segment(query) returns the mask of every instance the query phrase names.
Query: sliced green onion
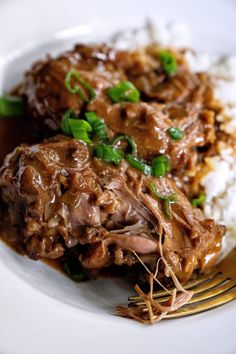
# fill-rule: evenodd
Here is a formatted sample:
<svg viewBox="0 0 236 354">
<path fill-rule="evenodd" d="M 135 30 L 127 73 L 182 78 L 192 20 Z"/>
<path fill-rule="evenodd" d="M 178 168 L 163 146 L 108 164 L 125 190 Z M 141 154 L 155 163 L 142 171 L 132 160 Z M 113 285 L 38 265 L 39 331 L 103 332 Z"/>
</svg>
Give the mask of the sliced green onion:
<svg viewBox="0 0 236 354">
<path fill-rule="evenodd" d="M 87 143 L 90 143 L 91 141 L 88 134 L 92 132 L 92 128 L 90 124 L 86 121 L 81 119 L 78 119 L 74 111 L 72 110 L 67 110 L 63 116 L 61 127 L 64 134 L 69 136 L 73 136 L 73 138 L 82 140 Z"/>
<path fill-rule="evenodd" d="M 72 135 L 72 132 L 70 126 L 69 119 L 77 119 L 77 117 L 74 111 L 75 110 L 70 109 L 65 112 L 62 119 L 61 128 L 65 135 Z"/>
<path fill-rule="evenodd" d="M 167 195 L 163 195 L 158 192 L 157 189 L 156 185 L 153 183 L 151 183 L 150 186 L 149 185 L 151 191 L 154 198 L 158 200 L 158 199 L 163 201 L 164 202 L 163 207 L 164 212 L 167 218 L 171 219 L 172 217 L 171 208 L 171 204 L 176 203 L 177 199 L 177 195 L 178 194 L 174 193 Z"/>
<path fill-rule="evenodd" d="M 175 56 L 170 52 L 168 51 L 162 50 L 159 52 L 159 56 L 162 67 L 164 71 L 167 75 L 175 74 L 177 70 L 177 64 Z"/>
<path fill-rule="evenodd" d="M 191 204 L 195 207 L 201 206 L 201 205 L 205 203 L 206 199 L 206 195 L 205 193 L 201 193 L 197 198 L 192 199 Z"/>
<path fill-rule="evenodd" d="M 73 138 L 82 140 L 87 143 L 91 143 L 91 141 L 88 135 L 89 134 L 87 133 L 92 131 L 92 129 L 91 125 L 87 122 L 83 120 L 79 119 L 69 119 L 69 123 L 71 130 Z"/>
<path fill-rule="evenodd" d="M 96 96 L 95 90 L 94 89 L 89 83 L 82 79 L 80 73 L 77 71 L 73 69 L 72 69 L 68 71 L 65 78 L 65 85 L 68 91 L 74 94 L 79 94 L 84 102 L 89 102 L 95 98 Z M 90 97 L 88 98 L 83 91 L 80 86 L 84 87 L 82 88 L 88 90 Z M 76 85 L 72 86 L 72 81 L 73 77 L 80 85 Z"/>
<path fill-rule="evenodd" d="M 178 128 L 172 127 L 168 129 L 167 130 L 168 134 L 170 135 L 173 140 L 180 140 L 182 139 L 184 135 L 182 131 Z"/>
<path fill-rule="evenodd" d="M 125 157 L 126 161 L 134 168 L 141 171 L 146 175 L 151 175 L 152 173 L 152 167 L 148 165 L 142 160 L 137 157 L 130 154 L 127 154 Z"/>
<path fill-rule="evenodd" d="M 116 146 L 121 140 L 122 142 L 122 140 L 127 142 L 131 148 L 131 151 L 132 155 L 136 155 L 137 153 L 137 146 L 134 140 L 130 137 L 126 135 L 119 135 L 113 139 L 112 144 L 114 146 Z"/>
<path fill-rule="evenodd" d="M 157 188 L 155 184 L 153 183 L 152 182 L 149 186 L 150 189 L 154 197 L 157 197 L 158 199 L 165 200 L 165 196 L 161 195 L 157 190 Z"/>
<path fill-rule="evenodd" d="M 106 162 L 111 163 L 117 166 L 120 162 L 123 157 L 122 152 L 119 150 L 114 148 L 110 145 L 100 144 L 98 144 L 94 146 L 93 150 L 93 154 L 94 156 L 99 158 Z"/>
<path fill-rule="evenodd" d="M 170 198 L 164 200 L 164 212 L 167 217 L 167 218 L 172 219 L 171 204 L 175 203 L 177 199 L 176 200 L 176 195 L 175 193 L 173 194 L 172 195 L 168 197 Z"/>
<path fill-rule="evenodd" d="M 131 82 L 123 80 L 124 81 L 121 81 L 116 85 L 108 89 L 108 95 L 114 103 L 126 101 L 129 102 L 138 102 L 140 99 L 140 93 L 137 89 Z"/>
<path fill-rule="evenodd" d="M 161 177 L 165 175 L 166 173 L 170 171 L 170 165 L 169 158 L 165 155 L 160 155 L 156 157 L 155 157 L 152 162 L 152 167 L 153 175 L 156 177 Z"/>
<path fill-rule="evenodd" d="M 86 115 L 85 116 L 90 125 L 92 126 L 94 135 L 102 142 L 108 142 L 108 138 L 106 128 L 106 126 L 104 122 L 101 118 L 97 116 L 95 112 L 88 112 L 84 114 Z"/>
<path fill-rule="evenodd" d="M 21 116 L 23 115 L 25 111 L 25 107 L 24 102 L 22 98 L 18 96 L 12 96 L 6 95 L 1 97 L 0 98 L 0 116 L 5 117 L 10 117 Z"/>
<path fill-rule="evenodd" d="M 81 272 L 82 273 L 74 273 L 71 269 L 70 263 L 69 262 L 65 262 L 64 265 L 64 270 L 65 272 L 68 276 L 70 278 L 73 280 L 79 282 L 77 281 L 82 281 L 86 279 L 86 275 L 85 274 Z"/>
</svg>

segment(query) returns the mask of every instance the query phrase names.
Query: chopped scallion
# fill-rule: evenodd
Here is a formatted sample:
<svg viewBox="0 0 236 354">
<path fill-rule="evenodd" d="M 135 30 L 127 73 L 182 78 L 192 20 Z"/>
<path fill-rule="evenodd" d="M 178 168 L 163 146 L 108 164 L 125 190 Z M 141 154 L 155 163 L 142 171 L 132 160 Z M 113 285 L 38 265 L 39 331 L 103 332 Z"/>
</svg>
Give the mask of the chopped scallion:
<svg viewBox="0 0 236 354">
<path fill-rule="evenodd" d="M 108 89 L 108 95 L 114 103 L 126 101 L 129 102 L 138 102 L 140 99 L 140 93 L 137 89 L 131 82 L 124 80 L 122 80 L 116 85 Z"/>
<path fill-rule="evenodd" d="M 165 155 L 160 155 L 156 157 L 155 157 L 152 162 L 152 166 L 153 174 L 155 177 L 163 177 L 166 173 L 170 171 L 170 165 L 169 158 Z"/>
<path fill-rule="evenodd" d="M 170 135 L 173 140 L 180 140 L 182 139 L 184 135 L 182 131 L 178 128 L 176 127 L 172 127 L 167 130 L 167 131 L 169 135 Z"/>
<path fill-rule="evenodd" d="M 134 140 L 130 137 L 126 135 L 119 135 L 115 137 L 112 142 L 112 145 L 115 146 L 121 141 L 126 141 L 129 145 L 131 149 L 131 153 L 132 155 L 136 155 L 137 153 L 137 146 Z"/>
<path fill-rule="evenodd" d="M 163 209 L 165 214 L 167 218 L 171 219 L 172 217 L 171 208 L 171 204 L 176 203 L 177 199 L 177 195 L 178 194 L 174 193 L 167 195 L 163 195 L 158 192 L 157 189 L 156 185 L 153 183 L 151 183 L 150 186 L 149 185 L 151 191 L 154 198 L 158 200 L 162 200 L 163 202 Z"/>
<path fill-rule="evenodd" d="M 106 128 L 106 126 L 104 122 L 101 118 L 97 116 L 95 112 L 88 112 L 84 114 L 87 120 L 92 127 L 94 136 L 98 137 L 98 139 L 102 142 L 108 142 L 108 138 Z"/>
<path fill-rule="evenodd" d="M 161 50 L 159 53 L 159 56 L 162 67 L 164 71 L 167 75 L 171 75 L 176 73 L 177 69 L 177 64 L 175 56 L 170 52 L 165 50 Z"/>
<path fill-rule="evenodd" d="M 73 138 L 82 140 L 87 143 L 90 143 L 91 141 L 88 134 L 92 132 L 92 128 L 90 124 L 86 121 L 84 120 L 78 119 L 74 111 L 72 110 L 67 110 L 63 116 L 61 128 L 65 135 L 72 136 L 73 136 Z"/>
<path fill-rule="evenodd" d="M 68 91 L 74 94 L 78 93 L 84 102 L 89 102 L 95 98 L 96 94 L 94 89 L 88 82 L 81 78 L 81 76 L 79 72 L 73 69 L 72 69 L 67 72 L 65 79 L 65 85 Z M 80 85 L 76 84 L 72 85 L 72 81 L 73 79 L 79 83 Z M 89 91 L 90 98 L 89 96 L 88 98 L 84 91 L 85 90 Z M 82 87 L 83 89 L 80 88 Z"/>
<path fill-rule="evenodd" d="M 62 120 L 61 128 L 65 135 L 72 135 L 71 129 L 70 126 L 69 119 L 77 119 L 77 117 L 74 111 L 75 110 L 69 109 L 71 110 L 67 110 L 64 114 Z"/>
<path fill-rule="evenodd" d="M 114 148 L 110 145 L 100 144 L 98 144 L 94 146 L 93 150 L 93 154 L 94 156 L 99 158 L 106 162 L 111 163 L 117 166 L 120 162 L 123 157 L 122 152 L 119 150 Z"/>
<path fill-rule="evenodd" d="M 141 171 L 146 175 L 151 175 L 152 173 L 152 167 L 148 165 L 142 160 L 137 157 L 130 154 L 127 154 L 125 157 L 126 161 L 134 168 Z"/>
<path fill-rule="evenodd" d="M 206 199 L 206 194 L 204 193 L 200 193 L 198 197 L 192 199 L 191 204 L 195 207 L 201 206 L 201 205 L 205 203 Z"/>
<path fill-rule="evenodd" d="M 91 125 L 87 122 L 83 120 L 79 119 L 69 119 L 69 123 L 73 138 L 82 140 L 87 143 L 90 143 L 91 141 L 88 135 L 88 133 L 92 131 L 92 129 Z"/>
<path fill-rule="evenodd" d="M 23 115 L 25 111 L 25 107 L 24 102 L 22 98 L 18 96 L 14 96 L 6 95 L 0 97 L 0 116 L 3 117 L 12 117 L 21 116 Z"/>
</svg>

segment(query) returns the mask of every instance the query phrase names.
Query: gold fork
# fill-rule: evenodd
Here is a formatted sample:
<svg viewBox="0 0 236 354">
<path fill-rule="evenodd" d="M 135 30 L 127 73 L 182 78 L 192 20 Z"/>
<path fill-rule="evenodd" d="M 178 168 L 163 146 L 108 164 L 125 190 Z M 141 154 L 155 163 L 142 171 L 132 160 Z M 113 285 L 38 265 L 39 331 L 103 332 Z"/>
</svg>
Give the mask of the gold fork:
<svg viewBox="0 0 236 354">
<path fill-rule="evenodd" d="M 174 312 L 168 313 L 164 318 L 177 318 L 198 313 L 212 309 L 225 304 L 235 299 L 236 299 L 236 248 L 230 252 L 228 256 L 224 259 L 207 274 L 205 274 L 194 280 L 189 281 L 184 287 L 186 289 L 192 290 L 194 293 L 193 297 L 180 309 Z M 165 302 L 171 297 L 166 291 L 158 291 L 153 293 L 153 298 L 159 302 Z M 139 306 L 145 304 L 143 300 L 138 296 L 132 296 L 128 299 L 130 302 L 129 306 Z M 148 311 L 145 307 L 142 311 Z"/>
</svg>

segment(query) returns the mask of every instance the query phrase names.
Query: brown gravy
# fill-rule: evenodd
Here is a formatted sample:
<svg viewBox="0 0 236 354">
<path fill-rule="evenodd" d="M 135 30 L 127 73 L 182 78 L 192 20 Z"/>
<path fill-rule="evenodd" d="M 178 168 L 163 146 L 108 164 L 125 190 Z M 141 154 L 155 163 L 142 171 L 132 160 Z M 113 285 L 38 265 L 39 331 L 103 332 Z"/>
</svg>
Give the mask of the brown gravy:
<svg viewBox="0 0 236 354">
<path fill-rule="evenodd" d="M 6 155 L 11 152 L 14 148 L 20 144 L 25 143 L 32 143 L 36 141 L 36 137 L 33 131 L 32 127 L 32 123 L 30 119 L 26 117 L 16 117 L 6 118 L 0 117 L 0 163 L 1 165 Z"/>
</svg>

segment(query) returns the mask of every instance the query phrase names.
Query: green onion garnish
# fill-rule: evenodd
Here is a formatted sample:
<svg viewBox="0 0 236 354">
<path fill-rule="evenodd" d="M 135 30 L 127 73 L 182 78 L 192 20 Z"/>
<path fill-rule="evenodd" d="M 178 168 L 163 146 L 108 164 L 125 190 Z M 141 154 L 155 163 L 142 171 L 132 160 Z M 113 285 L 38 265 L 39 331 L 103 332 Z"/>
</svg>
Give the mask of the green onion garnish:
<svg viewBox="0 0 236 354">
<path fill-rule="evenodd" d="M 118 103 L 116 102 L 121 102 L 125 101 L 130 102 L 138 102 L 140 99 L 140 93 L 137 89 L 131 82 L 124 80 L 122 81 L 121 81 L 116 85 L 108 89 L 108 94 L 112 101 Z"/>
<path fill-rule="evenodd" d="M 130 154 L 127 154 L 125 157 L 126 161 L 134 168 L 141 171 L 146 175 L 151 175 L 152 173 L 152 167 L 148 165 L 142 160 L 137 157 Z"/>
<path fill-rule="evenodd" d="M 168 51 L 162 50 L 159 52 L 159 56 L 162 67 L 164 71 L 167 75 L 175 74 L 177 70 L 177 64 L 175 56 L 170 52 Z"/>
<path fill-rule="evenodd" d="M 95 98 L 96 96 L 95 90 L 94 89 L 89 83 L 82 79 L 80 73 L 77 71 L 73 69 L 70 69 L 66 75 L 65 80 L 65 85 L 68 91 L 74 94 L 79 94 L 84 102 L 89 102 Z M 85 93 L 81 88 L 82 85 L 82 88 L 88 90 L 90 97 L 88 98 Z M 72 81 L 73 77 L 80 85 L 73 85 L 72 87 Z"/>
<path fill-rule="evenodd" d="M 165 155 L 160 155 L 156 157 L 155 157 L 152 162 L 152 171 L 154 176 L 157 177 L 161 177 L 165 175 L 166 173 L 170 171 L 170 165 L 169 158 Z"/>
<path fill-rule="evenodd" d="M 10 117 L 21 116 L 23 115 L 25 111 L 25 107 L 24 102 L 21 97 L 5 95 L 5 96 L 0 97 L 0 116 L 5 117 Z"/>
<path fill-rule="evenodd" d="M 61 128 L 65 135 L 69 135 L 68 136 L 72 135 L 72 132 L 70 126 L 69 119 L 77 119 L 77 117 L 74 111 L 75 110 L 69 109 L 71 110 L 66 111 L 63 116 L 62 121 Z"/>
<path fill-rule="evenodd" d="M 94 135 L 102 142 L 108 142 L 108 138 L 106 128 L 106 126 L 104 122 L 101 118 L 97 116 L 95 112 L 88 112 L 84 114 L 86 115 L 85 116 L 90 125 L 92 126 Z"/>
<path fill-rule="evenodd" d="M 126 141 L 129 145 L 131 149 L 131 153 L 132 155 L 136 155 L 137 153 L 137 146 L 134 140 L 130 137 L 126 135 L 119 135 L 113 139 L 112 144 L 114 146 L 116 146 L 119 142 L 123 140 L 124 141 Z"/>
<path fill-rule="evenodd" d="M 82 140 L 87 143 L 90 143 L 91 141 L 88 135 L 89 132 L 92 132 L 92 128 L 90 124 L 84 120 L 78 119 L 69 119 L 69 123 L 71 130 L 73 138 Z"/>
<path fill-rule="evenodd" d="M 63 116 L 61 128 L 65 135 L 72 136 L 73 136 L 73 138 L 82 140 L 87 143 L 88 143 L 92 142 L 87 134 L 92 132 L 92 128 L 90 124 L 86 121 L 84 120 L 78 119 L 74 111 L 72 110 L 67 110 Z"/>
<path fill-rule="evenodd" d="M 120 162 L 123 157 L 122 152 L 119 150 L 114 148 L 110 145 L 100 144 L 98 144 L 94 146 L 93 150 L 93 154 L 94 156 L 99 158 L 106 162 L 111 163 L 117 166 Z"/>
<path fill-rule="evenodd" d="M 86 275 L 85 274 L 81 272 L 82 273 L 74 273 L 71 269 L 70 263 L 68 261 L 64 263 L 64 269 L 65 273 L 69 276 L 68 277 L 75 281 L 81 281 L 86 279 Z"/>
<path fill-rule="evenodd" d="M 161 200 L 164 202 L 163 206 L 164 212 L 167 218 L 171 219 L 172 217 L 171 208 L 171 204 L 176 203 L 177 199 L 177 195 L 178 194 L 174 193 L 167 195 L 163 195 L 158 192 L 157 189 L 156 185 L 153 183 L 151 183 L 150 186 L 149 186 L 153 196 L 156 199 Z"/>
<path fill-rule="evenodd" d="M 184 135 L 182 131 L 178 128 L 172 127 L 168 129 L 167 130 L 167 131 L 173 140 L 180 140 L 182 139 Z"/>
<path fill-rule="evenodd" d="M 205 203 L 206 199 L 206 194 L 204 193 L 200 193 L 200 194 L 197 198 L 193 198 L 191 202 L 191 204 L 195 207 L 201 206 L 201 205 Z"/>
</svg>

